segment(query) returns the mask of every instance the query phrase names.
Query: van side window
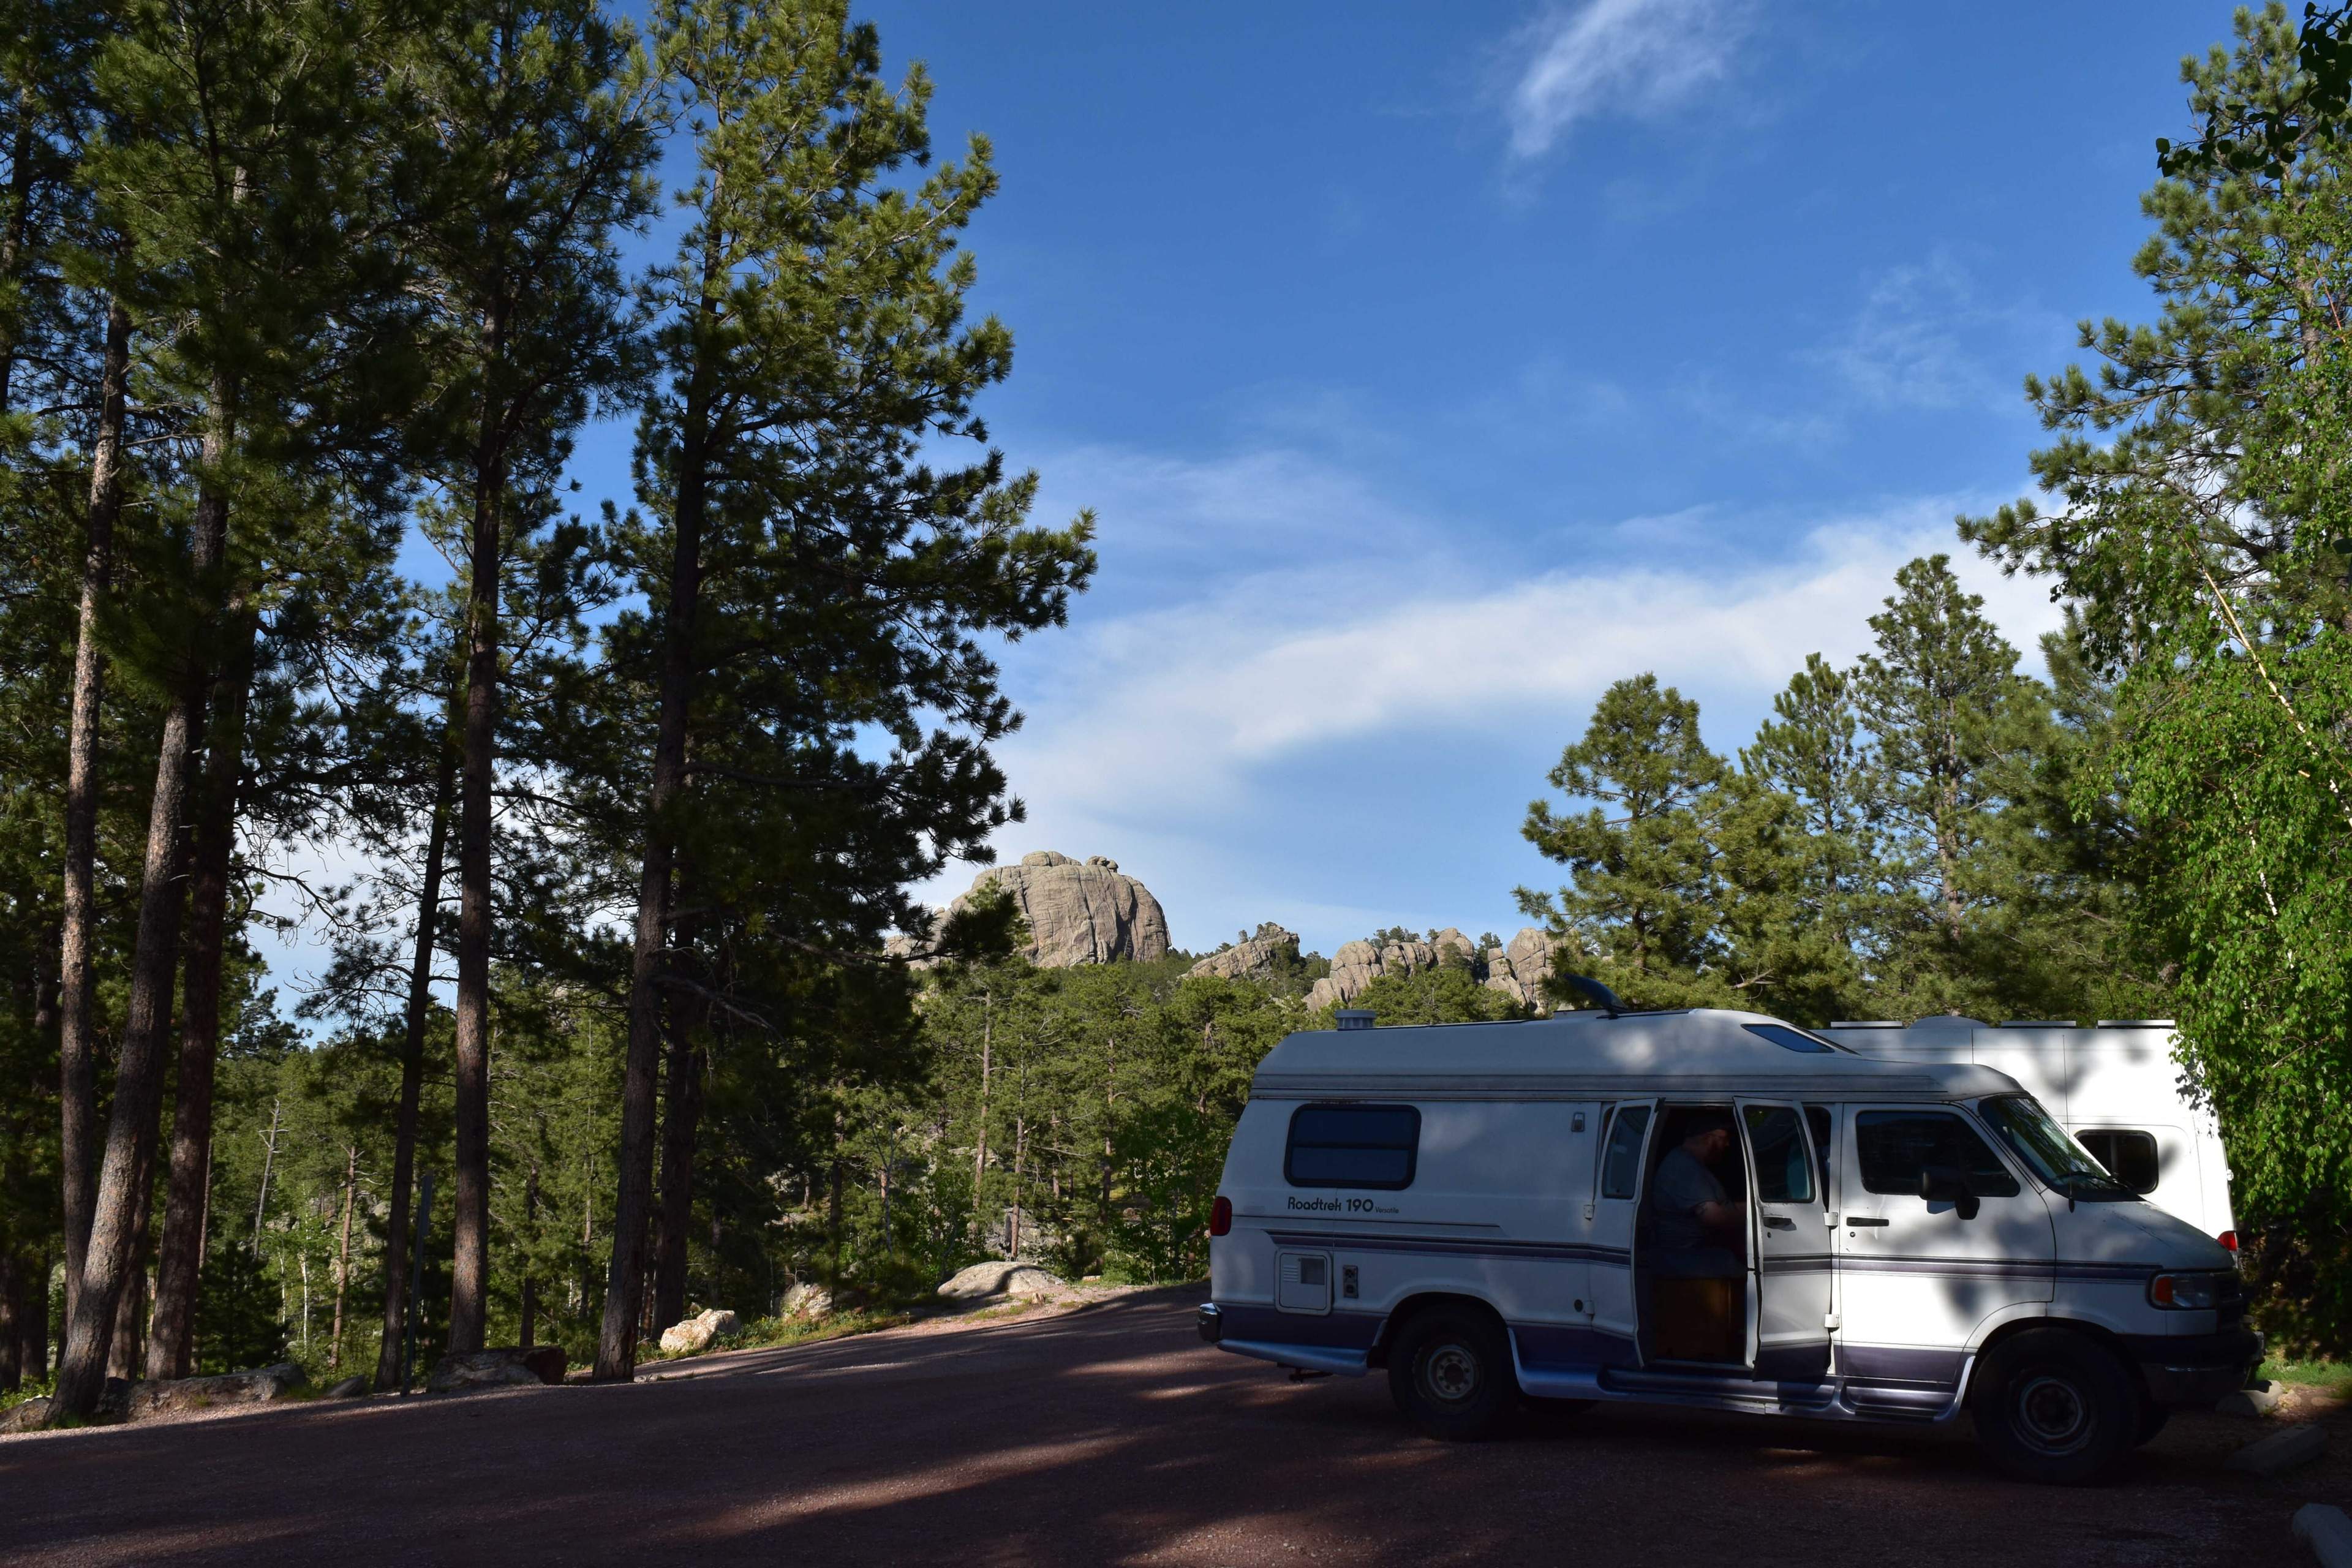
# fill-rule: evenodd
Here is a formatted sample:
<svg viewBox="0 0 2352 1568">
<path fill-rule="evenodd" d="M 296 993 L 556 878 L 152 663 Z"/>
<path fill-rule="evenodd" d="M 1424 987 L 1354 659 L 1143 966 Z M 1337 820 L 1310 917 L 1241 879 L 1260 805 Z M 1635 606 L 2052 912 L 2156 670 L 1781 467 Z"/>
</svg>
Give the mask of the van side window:
<svg viewBox="0 0 2352 1568">
<path fill-rule="evenodd" d="M 1416 1166 L 1420 1113 L 1414 1107 L 1392 1105 L 1307 1105 L 1295 1111 L 1290 1123 L 1285 1163 L 1286 1180 L 1293 1186 L 1310 1186 L 1401 1189 L 1411 1185 Z"/>
<path fill-rule="evenodd" d="M 2137 1193 L 2147 1194 L 2158 1185 L 2158 1151 L 2153 1135 L 2142 1131 L 2112 1129 L 2079 1131 L 2075 1139 L 2118 1180 Z"/>
<path fill-rule="evenodd" d="M 2021 1187 L 1979 1135 L 1956 1113 L 1933 1110 L 1864 1110 L 1855 1116 L 1855 1142 L 1863 1186 L 1873 1194 L 1918 1194 L 1923 1169 L 1933 1164 L 1963 1170 L 1978 1196 L 2016 1196 Z"/>
<path fill-rule="evenodd" d="M 1630 1199 L 1636 1195 L 1639 1184 L 1641 1153 L 1651 1112 L 1648 1106 L 1621 1106 L 1612 1119 L 1603 1158 L 1601 1194 L 1603 1198 Z"/>
<path fill-rule="evenodd" d="M 1814 1193 L 1811 1163 L 1798 1111 L 1789 1107 L 1752 1105 L 1744 1108 L 1744 1121 L 1756 1171 L 1757 1198 L 1761 1202 L 1810 1203 Z"/>
</svg>

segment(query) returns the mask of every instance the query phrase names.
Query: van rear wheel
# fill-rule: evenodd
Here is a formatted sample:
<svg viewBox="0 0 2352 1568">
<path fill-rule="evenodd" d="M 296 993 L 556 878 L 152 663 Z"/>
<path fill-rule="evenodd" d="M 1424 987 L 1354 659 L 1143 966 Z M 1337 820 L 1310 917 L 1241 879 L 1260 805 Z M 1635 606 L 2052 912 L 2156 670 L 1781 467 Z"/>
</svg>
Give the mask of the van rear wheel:
<svg viewBox="0 0 2352 1568">
<path fill-rule="evenodd" d="M 2137 1444 L 2144 1419 L 2141 1398 L 2129 1372 L 2106 1348 L 2082 1334 L 2057 1328 L 2024 1331 L 1995 1347 L 1979 1371 L 1970 1406 L 1980 1440 L 1998 1466 L 2019 1479 L 2053 1484 L 2085 1484 L 2108 1475 Z"/>
<path fill-rule="evenodd" d="M 1442 1441 L 1475 1441 L 1496 1435 L 1515 1407 L 1519 1394 L 1507 1342 L 1500 1325 L 1489 1316 L 1466 1307 L 1436 1307 L 1415 1315 L 1403 1328 L 1388 1358 L 1391 1394 L 1400 1410 L 1424 1433 Z"/>
</svg>

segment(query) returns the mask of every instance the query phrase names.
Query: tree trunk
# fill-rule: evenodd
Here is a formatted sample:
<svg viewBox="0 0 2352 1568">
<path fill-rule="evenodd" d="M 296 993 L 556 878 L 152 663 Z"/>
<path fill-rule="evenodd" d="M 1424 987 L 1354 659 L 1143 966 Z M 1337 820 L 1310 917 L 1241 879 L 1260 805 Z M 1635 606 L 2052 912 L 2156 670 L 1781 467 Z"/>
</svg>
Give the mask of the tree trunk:
<svg viewBox="0 0 2352 1568">
<path fill-rule="evenodd" d="M 137 1260 L 133 1236 L 142 1215 L 138 1180 L 152 1166 L 163 1086 L 164 1037 L 168 1028 L 182 910 L 178 840 L 193 784 L 193 755 L 206 695 L 200 632 L 163 728 L 143 863 L 140 908 L 112 1105 L 79 1295 L 68 1321 L 55 1409 L 83 1418 L 93 1413 L 103 1387 L 106 1352 L 114 1317 Z M 235 434 L 231 395 L 225 371 L 215 373 L 190 558 L 190 573 L 200 592 L 223 563 L 229 501 L 218 478 Z"/>
<path fill-rule="evenodd" d="M 441 884 L 457 753 L 445 740 L 441 751 L 421 888 L 404 1026 L 401 1087 L 395 1125 L 395 1142 L 384 1260 L 384 1304 L 383 1333 L 374 1382 L 379 1391 L 399 1385 L 409 1272 L 407 1225 L 420 1108 L 424 1040 L 428 1012 Z"/>
<path fill-rule="evenodd" d="M 19 1334 L 18 1364 L 21 1375 L 31 1381 L 47 1376 L 49 1364 L 48 1289 L 51 1262 L 47 1251 L 34 1253 L 32 1271 L 20 1279 L 17 1317 Z"/>
<path fill-rule="evenodd" d="M 78 1297 L 95 1200 L 96 1056 L 92 938 L 95 921 L 94 874 L 99 784 L 97 745 L 104 673 L 97 627 L 110 576 L 112 534 L 120 507 L 130 329 L 129 314 L 119 300 L 110 299 L 101 373 L 100 415 L 93 448 L 70 714 L 65 816 L 60 1018 L 61 1149 L 67 1312 L 69 1321 Z"/>
<path fill-rule="evenodd" d="M 214 685 L 211 732 L 196 825 L 187 952 L 184 979 L 176 1098 L 169 1159 L 167 1203 L 157 1261 L 154 1321 L 149 1338 L 145 1376 L 155 1379 L 187 1377 L 193 1351 L 194 1321 L 203 1260 L 200 1239 L 212 1133 L 215 1073 L 219 1050 L 221 984 L 228 886 L 242 775 L 244 731 L 257 626 L 249 613 L 233 616 L 231 649 Z"/>
<path fill-rule="evenodd" d="M 499 572 L 502 554 L 503 448 L 494 408 L 485 406 L 474 469 L 474 506 L 470 531 L 467 679 L 463 721 L 458 859 L 460 889 L 456 1008 L 452 1294 L 446 1349 L 454 1354 L 484 1348 L 488 1226 L 489 976 L 492 911 L 492 822 L 499 643 Z M 503 321 L 495 311 L 486 330 L 488 363 L 497 363 Z"/>
<path fill-rule="evenodd" d="M 343 1335 L 345 1304 L 349 1275 L 351 1228 L 356 1181 L 356 1147 L 347 1144 L 347 1167 L 341 1222 L 331 1337 L 328 1363 L 329 1368 L 338 1368 Z"/>
<path fill-rule="evenodd" d="M 132 1253 L 127 1283 L 121 1293 L 107 1357 L 106 1376 L 134 1381 L 140 1374 L 149 1294 L 146 1267 L 150 1246 L 153 1173 L 152 1165 L 141 1174 L 132 1237 Z"/>
<path fill-rule="evenodd" d="M 975 1218 L 984 1237 L 988 1227 L 984 1191 L 992 1045 L 992 990 L 983 991 L 983 1043 L 979 1088 L 978 1120 L 974 1161 L 974 1187 L 973 1197 Z"/>
<path fill-rule="evenodd" d="M 259 1242 L 265 1217 L 267 1198 L 274 1168 L 274 1163 L 281 1123 L 282 1097 L 273 1100 L 272 1119 L 265 1139 L 266 1149 L 265 1161 L 258 1189 L 250 1253 L 257 1258 Z"/>
<path fill-rule="evenodd" d="M 12 1246 L 0 1246 L 0 1394 L 14 1392 L 25 1378 L 20 1361 L 23 1336 L 18 1318 L 23 1294 L 21 1278 L 26 1264 Z"/>
<path fill-rule="evenodd" d="M 520 1293 L 519 1343 L 527 1350 L 534 1347 L 538 1308 L 538 1290 L 535 1274 L 527 1265 Z M 527 1173 L 525 1194 L 526 1237 L 536 1242 L 536 1218 L 539 1203 L 540 1172 L 535 1161 Z"/>
<path fill-rule="evenodd" d="M 678 447 L 673 523 L 674 543 L 660 679 L 658 726 L 651 776 L 633 953 L 613 1252 L 605 1308 L 593 1373 L 598 1381 L 632 1378 L 636 1350 L 635 1331 L 645 1298 L 643 1252 L 653 1181 L 656 1077 L 661 1046 L 661 984 L 665 973 L 677 831 L 674 817 L 684 803 L 688 716 L 696 682 L 696 623 L 702 573 L 700 548 L 710 437 L 709 384 L 716 346 L 718 307 L 725 284 L 718 224 L 707 224 L 700 296 L 703 321 L 695 335 Z"/>
</svg>

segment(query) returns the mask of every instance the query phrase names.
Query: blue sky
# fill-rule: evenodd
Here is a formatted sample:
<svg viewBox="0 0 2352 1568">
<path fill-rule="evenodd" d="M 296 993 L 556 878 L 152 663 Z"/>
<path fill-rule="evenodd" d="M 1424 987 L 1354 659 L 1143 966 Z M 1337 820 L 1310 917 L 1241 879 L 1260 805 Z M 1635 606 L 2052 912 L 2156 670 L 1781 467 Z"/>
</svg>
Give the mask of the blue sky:
<svg viewBox="0 0 2352 1568">
<path fill-rule="evenodd" d="M 1512 887 L 1558 879 L 1517 835 L 1527 805 L 1610 680 L 1648 668 L 1701 700 L 1708 741 L 1736 750 L 1808 651 L 1850 660 L 1902 561 L 1956 544 L 1950 519 L 2020 494 L 2039 428 L 2018 393 L 2022 374 L 2068 362 L 2079 318 L 2152 313 L 2131 269 L 2156 139 L 2188 128 L 2178 61 L 2230 36 L 2225 4 L 1879 5 L 1708 0 L 1584 0 L 1566 5 L 1297 5 L 1220 8 L 890 2 L 868 5 L 894 73 L 919 58 L 937 83 L 931 121 L 942 154 L 977 131 L 992 139 L 1003 190 L 971 229 L 980 307 L 1012 327 L 1016 367 L 984 406 L 999 446 L 1045 477 L 1041 517 L 1098 510 L 1102 572 L 1066 627 L 1007 650 L 1007 685 L 1029 721 L 1001 753 L 1030 813 L 996 847 L 1109 855 L 1159 894 L 1179 944 L 1203 949 L 1261 920 L 1280 920 L 1323 952 L 1387 923 L 1515 930 Z M 2055 619 L 2043 589 L 1960 563 L 2022 647 Z M 583 449 L 583 501 L 626 498 L 625 429 Z M 936 884 L 937 901 L 968 883 L 969 866 Z"/>
</svg>

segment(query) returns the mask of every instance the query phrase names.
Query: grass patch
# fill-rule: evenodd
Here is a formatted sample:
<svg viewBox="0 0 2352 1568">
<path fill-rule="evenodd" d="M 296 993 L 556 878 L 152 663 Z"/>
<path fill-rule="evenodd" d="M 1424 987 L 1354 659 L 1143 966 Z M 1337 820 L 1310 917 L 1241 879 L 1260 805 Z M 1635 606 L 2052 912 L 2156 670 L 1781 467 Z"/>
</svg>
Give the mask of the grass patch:
<svg viewBox="0 0 2352 1568">
<path fill-rule="evenodd" d="M 862 1308 L 822 1316 L 755 1320 L 736 1335 L 714 1341 L 701 1352 L 663 1352 L 656 1348 L 640 1359 L 645 1362 L 674 1362 L 724 1351 L 784 1347 L 872 1332 L 905 1325 L 914 1320 L 908 1312 Z"/>
<path fill-rule="evenodd" d="M 2285 1358 L 2265 1359 L 2256 1376 L 2274 1383 L 2314 1387 L 2338 1396 L 2352 1397 L 2352 1363 L 2318 1360 L 2306 1361 Z"/>
<path fill-rule="evenodd" d="M 27 1382 L 14 1390 L 0 1394 L 0 1412 L 37 1398 L 48 1396 L 54 1394 L 54 1379 L 46 1379 L 36 1382 Z"/>
</svg>

